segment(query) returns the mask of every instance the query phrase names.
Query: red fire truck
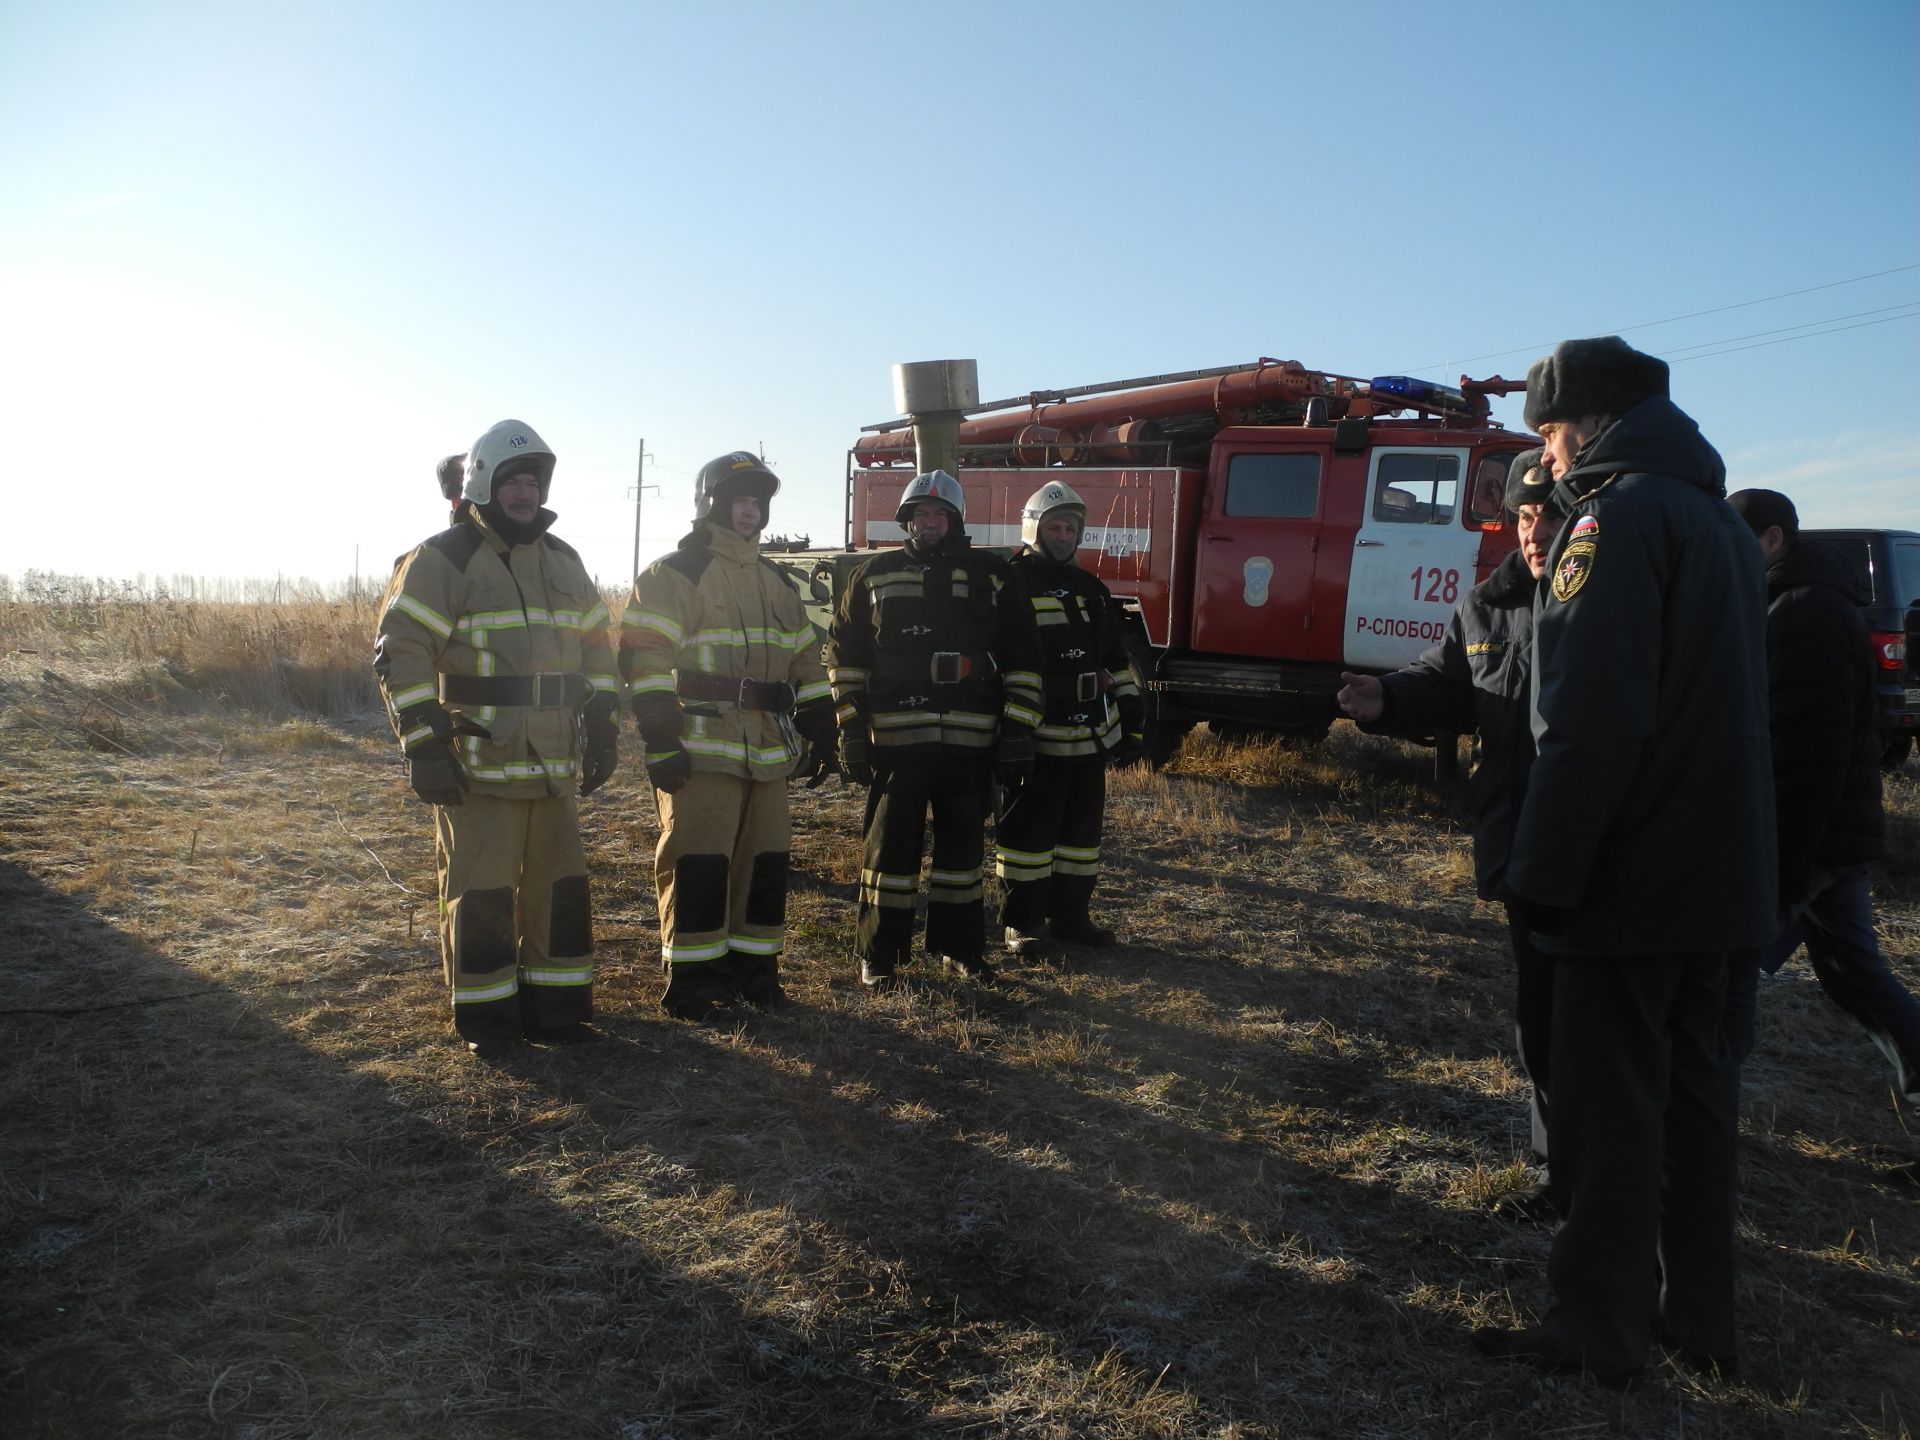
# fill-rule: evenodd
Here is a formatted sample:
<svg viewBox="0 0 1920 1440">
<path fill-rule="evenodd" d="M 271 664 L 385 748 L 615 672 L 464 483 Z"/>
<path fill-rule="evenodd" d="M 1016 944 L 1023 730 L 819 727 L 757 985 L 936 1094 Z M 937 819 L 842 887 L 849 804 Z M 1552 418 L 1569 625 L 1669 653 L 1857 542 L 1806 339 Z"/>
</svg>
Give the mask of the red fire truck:
<svg viewBox="0 0 1920 1440">
<path fill-rule="evenodd" d="M 955 452 L 975 545 L 1015 546 L 1025 498 L 1051 478 L 1078 490 L 1089 510 L 1079 561 L 1105 581 L 1125 615 L 1133 656 L 1152 697 L 1153 758 L 1163 761 L 1197 720 L 1226 732 L 1261 730 L 1318 737 L 1331 725 L 1341 669 L 1381 672 L 1400 667 L 1441 636 L 1455 605 L 1516 543 L 1501 504 L 1509 462 L 1533 442 L 1490 421 L 1488 396 L 1523 388 L 1497 377 L 1447 386 L 1401 377 L 1354 379 L 1265 358 L 1254 364 L 1048 392 L 971 408 L 959 424 Z M 848 551 L 811 571 L 821 601 L 863 551 L 904 542 L 894 511 L 917 464 L 911 420 L 869 426 L 849 455 Z"/>
</svg>

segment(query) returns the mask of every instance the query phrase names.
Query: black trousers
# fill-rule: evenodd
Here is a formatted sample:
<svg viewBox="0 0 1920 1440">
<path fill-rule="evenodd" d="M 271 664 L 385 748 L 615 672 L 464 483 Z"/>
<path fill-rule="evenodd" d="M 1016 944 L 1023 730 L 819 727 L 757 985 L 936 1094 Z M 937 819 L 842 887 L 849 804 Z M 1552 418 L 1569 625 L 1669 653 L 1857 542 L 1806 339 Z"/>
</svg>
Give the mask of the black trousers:
<svg viewBox="0 0 1920 1440">
<path fill-rule="evenodd" d="M 931 873 L 928 886 L 926 951 L 972 961 L 984 954 L 983 859 L 992 770 L 988 752 L 948 751 L 874 758 L 874 781 L 867 796 L 861 881 L 854 950 L 859 958 L 901 963 L 908 959 L 915 925 L 915 908 L 929 810 L 933 826 Z"/>
<path fill-rule="evenodd" d="M 1020 787 L 997 821 L 998 873 L 1006 888 L 1000 923 L 1035 934 L 1050 920 L 1074 926 L 1088 923 L 1091 898 L 1098 878 L 1105 793 L 1105 759 L 1061 760 L 1039 757 L 1032 777 Z"/>
<path fill-rule="evenodd" d="M 1516 964 L 1515 1030 L 1517 1051 L 1531 1086 L 1531 1152 L 1536 1165 L 1549 1162 L 1551 1037 L 1555 958 L 1540 951 L 1526 925 L 1517 921 L 1510 905 L 1507 910 L 1510 937 Z"/>
<path fill-rule="evenodd" d="M 1557 957 L 1552 1010 L 1553 1192 L 1565 1219 L 1553 1242 L 1548 1271 L 1554 1299 L 1544 1324 L 1555 1344 L 1597 1373 L 1620 1373 L 1644 1366 L 1656 1322 L 1665 1340 L 1693 1353 L 1730 1357 L 1735 1353 L 1733 1236 L 1735 1219 L 1738 1068 L 1723 1028 L 1728 956 L 1714 954 L 1664 957 Z"/>
</svg>

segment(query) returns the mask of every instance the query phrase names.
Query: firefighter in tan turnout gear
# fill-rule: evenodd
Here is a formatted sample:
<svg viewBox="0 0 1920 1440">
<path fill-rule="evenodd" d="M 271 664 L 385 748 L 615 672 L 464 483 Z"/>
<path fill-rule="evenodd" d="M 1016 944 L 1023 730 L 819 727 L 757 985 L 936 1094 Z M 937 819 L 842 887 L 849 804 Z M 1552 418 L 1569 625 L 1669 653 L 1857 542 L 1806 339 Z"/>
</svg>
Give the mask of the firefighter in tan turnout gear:
<svg viewBox="0 0 1920 1440">
<path fill-rule="evenodd" d="M 1055 939 L 1103 949 L 1115 943 L 1115 932 L 1092 921 L 1089 907 L 1099 871 L 1105 792 L 1104 767 L 1138 760 L 1144 753 L 1142 696 L 1129 664 L 1110 593 L 1098 578 L 1074 562 L 1085 531 L 1086 507 L 1078 492 L 1055 480 L 1028 498 L 1022 512 L 1022 551 L 1010 562 L 1030 595 L 1044 657 L 1044 717 L 1035 730 L 1034 776 L 1014 794 L 997 823 L 998 873 L 1006 888 L 1001 920 L 1009 953 L 1029 959 L 1044 952 L 1043 928 Z"/>
<path fill-rule="evenodd" d="M 782 1000 L 777 963 L 783 947 L 790 839 L 787 779 L 801 762 L 803 737 L 814 765 L 831 759 L 834 733 L 831 697 L 819 656 L 819 640 L 790 581 L 757 548 L 779 480 L 755 455 L 741 450 L 717 458 L 699 471 L 695 488 L 696 524 L 673 553 L 653 563 L 637 580 L 621 625 L 620 663 L 643 739 L 661 823 L 655 866 L 663 959 L 669 976 L 661 1007 L 676 1017 L 700 1021 L 737 996 L 764 1009 Z"/>
<path fill-rule="evenodd" d="M 555 517 L 546 507 L 556 456 L 530 427 L 512 419 L 493 426 L 469 450 L 455 523 L 402 558 L 377 626 L 374 666 L 418 796 L 435 806 L 442 951 L 457 1032 L 482 1059 L 500 1059 L 522 1038 L 570 1044 L 593 1037 L 591 905 L 575 800 L 606 783 L 616 765 L 619 684 L 614 671 L 608 611 L 576 551 L 547 533 Z"/>
<path fill-rule="evenodd" d="M 844 777 L 869 787 L 855 943 L 863 984 L 888 983 L 910 952 L 928 808 L 933 816 L 932 868 L 928 893 L 926 949 L 975 979 L 993 978 L 984 950 L 983 833 L 992 783 L 1016 786 L 1033 772 L 1033 728 L 1041 719 L 1038 637 L 1023 584 L 1003 559 L 969 548 L 961 486 L 943 470 L 917 476 L 906 488 L 896 514 L 908 543 L 864 563 L 850 576 L 836 612 L 828 647 Z"/>
</svg>

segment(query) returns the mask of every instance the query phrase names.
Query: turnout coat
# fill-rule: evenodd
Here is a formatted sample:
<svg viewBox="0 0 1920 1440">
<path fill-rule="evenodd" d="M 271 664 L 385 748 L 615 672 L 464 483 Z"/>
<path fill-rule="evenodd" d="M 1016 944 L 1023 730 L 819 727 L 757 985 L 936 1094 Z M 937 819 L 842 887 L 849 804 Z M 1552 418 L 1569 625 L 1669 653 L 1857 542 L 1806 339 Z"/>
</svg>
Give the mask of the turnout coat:
<svg viewBox="0 0 1920 1440">
<path fill-rule="evenodd" d="M 400 559 L 376 628 L 374 669 L 403 751 L 435 743 L 432 730 L 414 708 L 434 701 L 487 734 L 455 737 L 458 760 L 476 788 L 502 798 L 524 799 L 569 793 L 576 787 L 582 746 L 578 711 L 595 694 L 619 695 L 607 608 L 576 550 L 546 532 L 556 516 L 542 508 L 532 542 L 509 546 L 468 502 L 459 508 L 455 523 Z M 520 703 L 457 699 L 461 677 L 499 677 L 526 680 Z"/>
<path fill-rule="evenodd" d="M 678 696 L 685 715 L 679 738 L 694 769 L 766 781 L 785 780 L 798 765 L 802 751 L 791 718 L 791 710 L 829 697 L 818 636 L 791 581 L 759 552 L 757 543 L 711 521 L 702 521 L 666 556 L 651 565 L 639 576 L 621 621 L 619 662 L 651 749 L 655 742 L 649 715 Z M 739 703 L 740 687 L 712 681 L 792 687 L 781 708 Z"/>
</svg>

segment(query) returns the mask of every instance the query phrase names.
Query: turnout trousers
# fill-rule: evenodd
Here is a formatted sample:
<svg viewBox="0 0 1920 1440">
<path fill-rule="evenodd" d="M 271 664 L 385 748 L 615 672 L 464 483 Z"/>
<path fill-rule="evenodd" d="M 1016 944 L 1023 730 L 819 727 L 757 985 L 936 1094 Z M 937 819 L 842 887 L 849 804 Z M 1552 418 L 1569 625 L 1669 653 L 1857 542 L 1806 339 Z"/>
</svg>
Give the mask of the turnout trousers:
<svg viewBox="0 0 1920 1440">
<path fill-rule="evenodd" d="M 1733 1238 L 1735 1214 L 1738 1068 L 1723 1028 L 1729 958 L 1724 953 L 1666 957 L 1557 957 L 1552 1025 L 1553 1197 L 1565 1219 L 1554 1238 L 1547 1271 L 1554 1299 L 1543 1324 L 1556 1346 L 1598 1375 L 1628 1373 L 1644 1367 L 1656 1321 L 1663 1341 L 1693 1354 L 1731 1358 L 1735 1355 Z"/>
<path fill-rule="evenodd" d="M 663 962 L 670 976 L 713 975 L 740 982 L 775 973 L 783 945 L 791 831 L 786 781 L 753 780 L 742 776 L 696 770 L 677 794 L 654 791 L 661 825 L 654 866 Z"/>
<path fill-rule="evenodd" d="M 983 874 L 986 820 L 991 786 L 991 757 L 984 752 L 946 751 L 874 759 L 874 781 L 867 794 L 861 880 L 855 934 L 855 955 L 862 960 L 898 964 L 908 960 L 915 926 L 915 909 L 929 810 L 933 826 L 931 873 L 929 877 L 925 947 L 928 953 L 975 961 L 983 957 L 985 936 Z"/>
<path fill-rule="evenodd" d="M 1098 879 L 1105 793 L 1105 760 L 1062 761 L 1038 757 L 1033 775 L 1018 790 L 997 822 L 997 873 L 1006 888 L 1000 923 L 1036 935 L 1049 920 L 1073 927 L 1090 923 L 1090 902 Z"/>
<path fill-rule="evenodd" d="M 458 807 L 435 807 L 441 945 L 457 1033 L 466 1040 L 536 1036 L 542 1031 L 592 1019 L 591 896 L 574 800 L 571 794 L 524 799 L 494 797 L 475 787 Z"/>
</svg>

